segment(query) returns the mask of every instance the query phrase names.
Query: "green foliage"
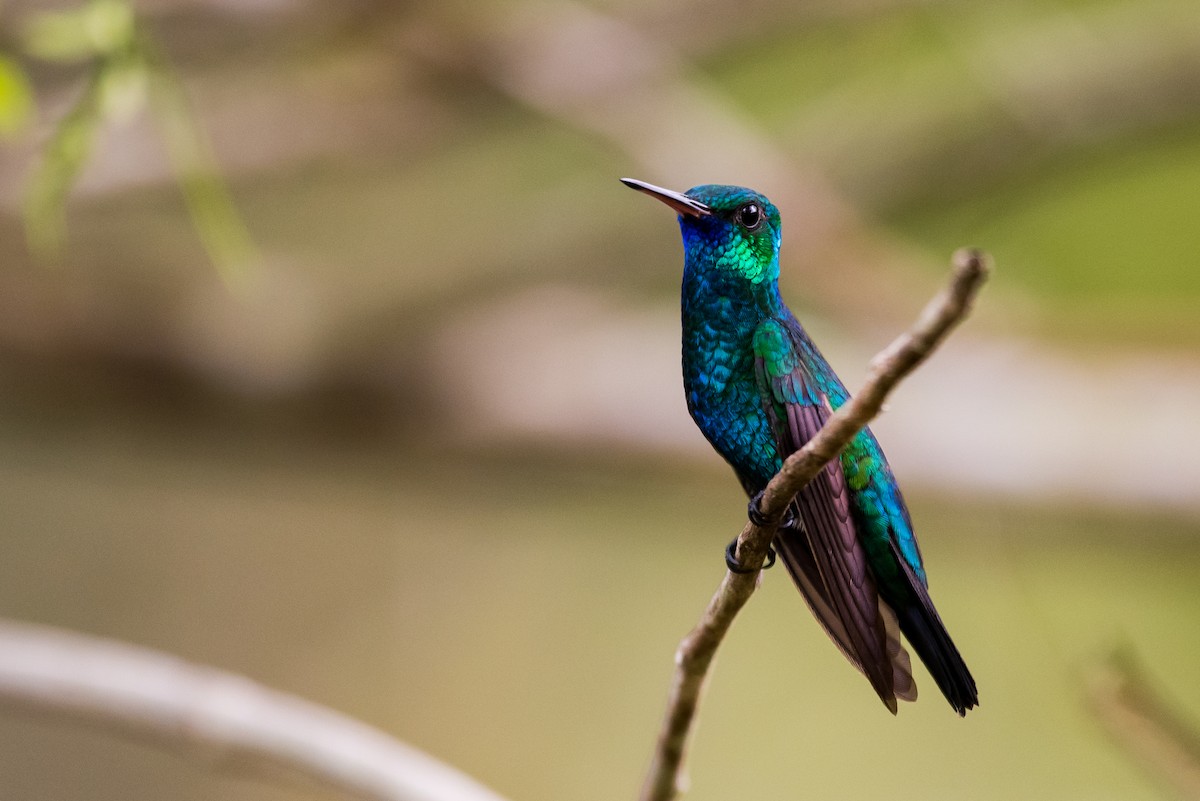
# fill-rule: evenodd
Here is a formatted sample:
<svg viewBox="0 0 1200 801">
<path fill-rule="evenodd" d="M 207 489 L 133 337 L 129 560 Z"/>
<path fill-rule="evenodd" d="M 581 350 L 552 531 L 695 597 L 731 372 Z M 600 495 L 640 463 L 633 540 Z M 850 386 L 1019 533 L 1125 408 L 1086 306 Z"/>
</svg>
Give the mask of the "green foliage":
<svg viewBox="0 0 1200 801">
<path fill-rule="evenodd" d="M 950 204 L 941 204 L 894 216 L 891 220 L 902 234 L 935 252 L 957 242 L 967 230 L 1005 265 L 1007 277 L 1051 307 L 1061 335 L 1073 330 L 1176 344 L 1200 341 L 1200 330 L 1190 312 L 1200 296 L 1200 276 L 1193 267 L 1200 236 L 1192 220 L 1196 182 L 1200 180 L 1200 150 L 1193 130 L 1171 135 L 1044 169 L 1036 178 L 1018 181 L 989 193 Z"/>
<path fill-rule="evenodd" d="M 989 249 L 1002 267 L 997 288 L 1013 287 L 1027 305 L 1020 323 L 1048 338 L 1193 347 L 1200 342 L 1200 325 L 1192 311 L 1200 300 L 1200 274 L 1192 268 L 1200 239 L 1191 217 L 1200 165 L 1200 120 L 1195 57 L 1200 30 L 1194 4 L 1173 0 L 1136 4 L 1115 0 L 1019 0 L 1015 3 L 897 4 L 789 25 L 704 54 L 705 76 L 800 160 L 822 174 L 851 204 L 930 254 L 946 254 L 967 241 Z"/>
<path fill-rule="evenodd" d="M 192 221 L 212 262 L 231 287 L 244 281 L 258 254 L 230 193 L 218 170 L 208 142 L 196 121 L 181 83 L 165 59 L 147 42 L 146 51 L 152 60 L 153 68 L 149 73 L 151 105 L 177 175 Z"/>
<path fill-rule="evenodd" d="M 67 11 L 45 12 L 35 15 L 25 27 L 25 46 L 30 54 L 47 61 L 64 62 L 78 61 L 111 54 L 128 49 L 135 38 L 136 29 L 134 13 L 129 3 L 122 0 L 93 0 L 76 9 Z"/>
<path fill-rule="evenodd" d="M 95 135 L 102 118 L 99 99 L 102 93 L 103 73 L 98 71 L 91 79 L 82 96 L 58 124 L 44 151 L 41 163 L 35 171 L 28 187 L 24 209 L 27 238 L 33 252 L 46 260 L 57 252 L 64 228 L 63 218 L 66 196 L 90 153 Z"/>
<path fill-rule="evenodd" d="M 0 54 L 0 139 L 13 138 L 27 127 L 32 118 L 33 106 L 32 93 L 24 73 L 16 62 Z"/>
<path fill-rule="evenodd" d="M 98 130 L 106 120 L 128 120 L 144 103 L 146 63 L 138 52 L 136 27 L 130 6 L 120 0 L 94 0 L 72 11 L 46 12 L 34 15 L 25 26 L 25 47 L 33 56 L 54 62 L 95 61 L 82 95 L 56 125 L 28 186 L 24 211 L 27 236 L 32 251 L 44 260 L 57 256 L 65 230 L 64 217 L 67 196 L 91 153 Z"/>
<path fill-rule="evenodd" d="M 44 259 L 53 259 L 60 251 L 65 229 L 64 219 L 67 196 L 92 152 L 97 133 L 105 125 L 126 123 L 148 106 L 161 130 L 195 227 L 212 262 L 229 285 L 242 279 L 258 255 L 216 166 L 215 159 L 189 105 L 182 84 L 148 32 L 138 24 L 131 4 L 125 0 L 93 0 L 74 10 L 35 14 L 25 28 L 25 47 L 36 57 L 55 62 L 92 61 L 90 77 L 80 97 L 58 123 L 28 186 L 24 212 L 27 235 L 32 250 Z M 4 62 L 0 62 L 0 133 L 4 132 Z"/>
</svg>

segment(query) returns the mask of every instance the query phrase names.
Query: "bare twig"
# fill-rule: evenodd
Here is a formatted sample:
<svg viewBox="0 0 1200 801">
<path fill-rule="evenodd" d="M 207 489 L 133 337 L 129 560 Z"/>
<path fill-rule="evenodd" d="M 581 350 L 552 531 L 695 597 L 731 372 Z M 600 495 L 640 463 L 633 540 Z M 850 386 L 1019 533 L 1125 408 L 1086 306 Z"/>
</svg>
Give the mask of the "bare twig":
<svg viewBox="0 0 1200 801">
<path fill-rule="evenodd" d="M 378 801 L 501 801 L 505 799 L 464 774 L 374 728 L 329 709 L 265 687 L 244 677 L 193 664 L 160 652 L 43 626 L 0 620 L 0 705 L 93 723 L 201 757 L 207 762 L 282 768 L 363 799 Z"/>
<path fill-rule="evenodd" d="M 762 510 L 770 525 L 760 527 L 748 522 L 738 539 L 736 558 L 743 565 L 761 565 L 784 511 L 799 490 L 809 483 L 879 412 L 887 395 L 898 383 L 928 357 L 956 324 L 966 317 L 989 270 L 987 255 L 975 250 L 959 250 L 954 256 L 954 272 L 950 285 L 927 306 L 914 326 L 874 358 L 862 390 L 838 409 L 819 432 L 803 448 L 791 455 L 763 492 Z M 684 789 L 683 761 L 697 706 L 712 659 L 738 612 L 757 588 L 759 573 L 741 574 L 727 572 L 696 627 L 683 639 L 675 657 L 677 667 L 669 697 L 667 712 L 641 797 L 642 801 L 669 801 Z"/>
<path fill-rule="evenodd" d="M 1182 717 L 1175 707 L 1150 682 L 1133 654 L 1125 650 L 1114 653 L 1089 679 L 1087 685 L 1088 699 L 1094 713 L 1114 742 L 1128 752 L 1156 778 L 1173 789 L 1179 798 L 1200 799 L 1200 730 Z"/>
</svg>

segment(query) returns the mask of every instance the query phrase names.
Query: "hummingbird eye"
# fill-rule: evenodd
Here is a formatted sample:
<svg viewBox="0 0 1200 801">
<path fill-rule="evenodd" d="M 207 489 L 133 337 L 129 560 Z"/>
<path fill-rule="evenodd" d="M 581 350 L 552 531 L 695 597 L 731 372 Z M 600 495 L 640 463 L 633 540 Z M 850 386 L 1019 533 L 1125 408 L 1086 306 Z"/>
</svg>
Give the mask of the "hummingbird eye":
<svg viewBox="0 0 1200 801">
<path fill-rule="evenodd" d="M 748 203 L 737 210 L 735 217 L 736 221 L 747 230 L 755 230 L 760 224 L 762 219 L 761 208 L 755 203 Z"/>
</svg>

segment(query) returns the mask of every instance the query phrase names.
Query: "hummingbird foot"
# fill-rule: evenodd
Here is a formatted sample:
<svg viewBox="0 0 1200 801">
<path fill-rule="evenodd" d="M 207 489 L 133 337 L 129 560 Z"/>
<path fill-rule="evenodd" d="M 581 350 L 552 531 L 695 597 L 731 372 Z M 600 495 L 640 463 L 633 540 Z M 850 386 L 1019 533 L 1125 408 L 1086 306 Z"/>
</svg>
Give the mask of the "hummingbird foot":
<svg viewBox="0 0 1200 801">
<path fill-rule="evenodd" d="M 770 523 L 761 510 L 763 492 L 759 491 L 750 499 L 747 509 L 747 516 L 750 522 L 759 527 L 766 527 Z M 790 505 L 777 525 L 779 529 L 796 528 L 796 517 Z"/>
<path fill-rule="evenodd" d="M 734 538 L 729 544 L 725 551 L 725 559 L 727 567 L 732 573 L 743 574 L 752 573 L 761 570 L 765 570 L 773 566 L 776 561 L 776 551 L 772 548 L 768 548 L 766 556 L 766 562 L 759 568 L 748 568 L 739 563 L 736 558 L 736 550 L 738 539 Z"/>
</svg>

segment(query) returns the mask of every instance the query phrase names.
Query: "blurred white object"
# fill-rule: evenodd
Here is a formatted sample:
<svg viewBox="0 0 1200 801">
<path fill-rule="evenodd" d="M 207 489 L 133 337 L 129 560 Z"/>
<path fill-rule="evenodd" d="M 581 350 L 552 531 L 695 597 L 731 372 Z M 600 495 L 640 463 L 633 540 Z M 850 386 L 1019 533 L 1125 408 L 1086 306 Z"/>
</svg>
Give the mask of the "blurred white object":
<svg viewBox="0 0 1200 801">
<path fill-rule="evenodd" d="M 872 424 L 903 483 L 1038 499 L 1065 497 L 1111 504 L 1154 503 L 1200 509 L 1200 365 L 1194 360 L 1133 351 L 1089 361 L 1065 351 L 1029 341 L 973 338 L 968 328 L 952 339 L 934 358 L 896 391 L 886 414 Z M 681 385 L 678 309 L 666 305 L 639 309 L 575 289 L 549 286 L 521 293 L 451 321 L 435 345 L 440 395 L 455 400 L 456 429 L 469 438 L 541 438 L 683 452 L 703 459 L 717 459 L 687 416 Z M 874 351 L 822 329 L 814 335 L 852 392 Z"/>
</svg>

